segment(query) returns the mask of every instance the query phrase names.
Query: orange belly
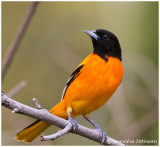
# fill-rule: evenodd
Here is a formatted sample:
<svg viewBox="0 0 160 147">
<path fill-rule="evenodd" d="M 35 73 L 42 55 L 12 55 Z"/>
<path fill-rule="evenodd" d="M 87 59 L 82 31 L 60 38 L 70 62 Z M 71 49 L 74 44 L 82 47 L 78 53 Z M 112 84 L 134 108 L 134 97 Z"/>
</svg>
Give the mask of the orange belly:
<svg viewBox="0 0 160 147">
<path fill-rule="evenodd" d="M 71 116 L 74 117 L 78 115 L 83 115 L 88 114 L 93 111 L 97 109 L 106 103 L 107 101 L 117 89 L 122 79 L 123 73 L 123 68 L 120 60 L 116 58 L 112 57 L 108 57 L 108 62 L 105 61 L 95 54 L 91 54 L 84 60 L 85 64 L 80 74 L 71 84 L 68 88 L 64 98 L 63 101 L 65 111 L 67 112 L 67 108 L 71 107 L 72 108 L 72 112 Z"/>
</svg>

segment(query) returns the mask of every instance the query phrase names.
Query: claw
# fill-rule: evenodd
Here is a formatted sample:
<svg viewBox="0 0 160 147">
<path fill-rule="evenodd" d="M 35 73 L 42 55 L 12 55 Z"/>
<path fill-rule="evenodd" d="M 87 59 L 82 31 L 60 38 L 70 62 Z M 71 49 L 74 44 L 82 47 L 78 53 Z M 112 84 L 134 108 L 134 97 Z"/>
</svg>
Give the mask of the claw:
<svg viewBox="0 0 160 147">
<path fill-rule="evenodd" d="M 103 131 L 100 127 L 99 125 L 98 125 L 92 120 L 88 117 L 85 117 L 85 119 L 91 123 L 102 135 L 102 139 L 101 144 L 103 144 L 105 142 L 106 138 L 108 135 L 104 132 Z"/>
<path fill-rule="evenodd" d="M 76 131 L 78 128 L 78 124 L 71 116 L 72 109 L 70 108 L 69 108 L 67 113 L 68 115 L 68 120 L 72 125 L 73 130 Z"/>
<path fill-rule="evenodd" d="M 69 121 L 72 125 L 73 130 L 76 131 L 78 128 L 78 124 L 73 118 L 69 116 Z"/>
<path fill-rule="evenodd" d="M 100 128 L 101 127 L 97 125 L 95 126 L 98 131 L 102 134 L 102 140 L 101 144 L 103 144 L 105 141 L 107 136 L 109 136 Z"/>
</svg>

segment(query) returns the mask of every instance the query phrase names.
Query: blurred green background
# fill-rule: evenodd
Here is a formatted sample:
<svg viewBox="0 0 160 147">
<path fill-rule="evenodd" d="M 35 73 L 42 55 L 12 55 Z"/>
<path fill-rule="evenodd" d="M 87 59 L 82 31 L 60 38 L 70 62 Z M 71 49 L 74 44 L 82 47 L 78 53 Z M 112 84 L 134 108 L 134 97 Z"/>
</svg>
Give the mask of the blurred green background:
<svg viewBox="0 0 160 147">
<path fill-rule="evenodd" d="M 34 107 L 32 100 L 33 96 L 37 98 L 41 106 L 49 110 L 60 101 L 61 95 L 66 82 L 74 69 L 87 55 L 93 51 L 91 39 L 81 30 L 106 29 L 114 33 L 118 37 L 122 50 L 124 73 L 123 79 L 121 85 L 109 101 L 101 108 L 91 114 L 91 118 L 100 125 L 103 130 L 106 131 L 109 136 L 118 140 L 125 140 L 130 139 L 137 140 L 154 140 L 158 142 L 158 2 L 40 2 L 36 12 L 27 31 L 16 55 L 3 81 L 2 86 L 3 91 L 8 92 L 20 82 L 23 80 L 27 80 L 27 86 L 11 98 L 28 105 Z M 6 51 L 13 39 L 17 30 L 25 15 L 31 2 L 2 2 L 2 62 Z M 14 139 L 15 134 L 35 120 L 24 115 L 12 114 L 10 110 L 2 107 L 2 145 L 25 145 L 24 143 L 18 142 Z M 68 134 L 53 141 L 40 142 L 38 138 L 29 145 L 100 145 L 97 143 L 77 135 L 72 134 Z M 74 118 L 81 124 L 93 128 L 82 116 Z M 42 134 L 49 135 L 59 130 L 59 128 L 52 126 Z M 138 141 L 135 145 L 141 144 L 148 145 L 152 145 Z"/>
</svg>

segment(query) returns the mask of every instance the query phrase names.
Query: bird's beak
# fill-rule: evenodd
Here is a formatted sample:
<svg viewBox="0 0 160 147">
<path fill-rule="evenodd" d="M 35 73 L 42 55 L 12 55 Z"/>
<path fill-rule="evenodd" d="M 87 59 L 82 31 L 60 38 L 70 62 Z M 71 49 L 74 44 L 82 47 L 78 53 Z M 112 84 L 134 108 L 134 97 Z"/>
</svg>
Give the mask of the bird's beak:
<svg viewBox="0 0 160 147">
<path fill-rule="evenodd" d="M 99 36 L 97 35 L 95 30 L 82 30 L 91 37 L 95 39 L 96 40 L 98 40 Z"/>
</svg>

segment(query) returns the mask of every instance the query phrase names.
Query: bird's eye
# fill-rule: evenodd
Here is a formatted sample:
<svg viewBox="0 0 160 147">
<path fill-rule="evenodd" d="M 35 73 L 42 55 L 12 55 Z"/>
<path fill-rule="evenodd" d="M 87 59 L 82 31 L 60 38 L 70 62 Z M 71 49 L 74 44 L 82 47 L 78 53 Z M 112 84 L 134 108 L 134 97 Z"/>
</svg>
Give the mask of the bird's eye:
<svg viewBox="0 0 160 147">
<path fill-rule="evenodd" d="M 109 40 L 110 38 L 109 37 L 105 35 L 104 37 L 103 35 L 103 40 Z"/>
</svg>

